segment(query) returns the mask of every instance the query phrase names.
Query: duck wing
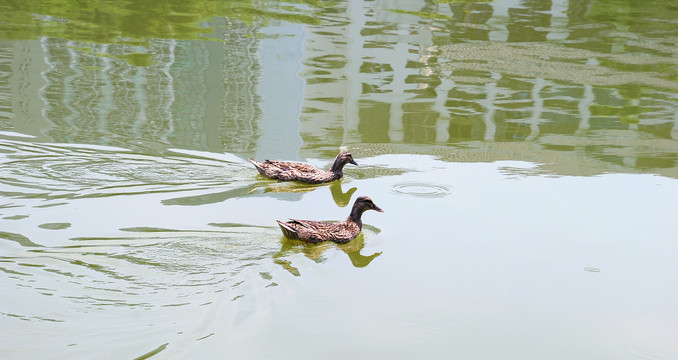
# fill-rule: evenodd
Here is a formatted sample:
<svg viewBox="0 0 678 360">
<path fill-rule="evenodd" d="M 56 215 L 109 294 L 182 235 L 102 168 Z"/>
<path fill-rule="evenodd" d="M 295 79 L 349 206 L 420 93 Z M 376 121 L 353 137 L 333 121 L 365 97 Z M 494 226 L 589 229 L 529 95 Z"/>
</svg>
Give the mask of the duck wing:
<svg viewBox="0 0 678 360">
<path fill-rule="evenodd" d="M 257 162 L 251 159 L 248 159 L 255 167 L 261 175 L 274 179 L 285 181 L 300 181 L 310 183 L 320 183 L 333 180 L 333 175 L 312 165 L 296 162 L 266 160 L 262 162 Z"/>
<path fill-rule="evenodd" d="M 301 240 L 313 243 L 317 243 L 325 241 L 333 241 L 339 243 L 346 243 L 350 241 L 360 233 L 360 229 L 358 225 L 352 222 L 348 222 L 344 221 L 340 222 L 332 223 L 316 221 L 292 219 L 286 222 L 277 221 L 284 235 L 289 238 Z"/>
<path fill-rule="evenodd" d="M 303 163 L 295 162 L 279 161 L 265 160 L 263 164 L 269 165 L 278 169 L 282 171 L 296 171 L 300 173 L 311 173 L 320 171 L 321 170 L 312 165 Z"/>
</svg>

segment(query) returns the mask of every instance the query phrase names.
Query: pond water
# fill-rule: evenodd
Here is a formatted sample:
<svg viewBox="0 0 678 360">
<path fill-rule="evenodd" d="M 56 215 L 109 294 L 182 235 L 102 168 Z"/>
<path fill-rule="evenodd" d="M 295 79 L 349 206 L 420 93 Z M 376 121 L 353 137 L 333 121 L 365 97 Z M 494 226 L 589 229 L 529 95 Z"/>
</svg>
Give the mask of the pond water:
<svg viewBox="0 0 678 360">
<path fill-rule="evenodd" d="M 7 2 L 0 4 L 0 310 L 0 352 L 11 359 L 69 358 L 164 359 L 401 359 L 424 358 L 503 359 L 678 359 L 678 230 L 678 6 L 668 1 L 539 0 L 479 2 L 439 0 L 374 1 L 200 1 L 164 2 L 63 0 L 46 2 Z M 369 195 L 385 212 L 365 212 L 363 234 L 348 244 L 309 245 L 283 238 L 275 219 L 342 220 L 359 195 Z M 347 165 L 343 180 L 323 185 L 280 183 L 260 177 L 246 158 L 296 160 L 327 168 L 342 145 L 350 149 L 359 166 Z"/>
</svg>

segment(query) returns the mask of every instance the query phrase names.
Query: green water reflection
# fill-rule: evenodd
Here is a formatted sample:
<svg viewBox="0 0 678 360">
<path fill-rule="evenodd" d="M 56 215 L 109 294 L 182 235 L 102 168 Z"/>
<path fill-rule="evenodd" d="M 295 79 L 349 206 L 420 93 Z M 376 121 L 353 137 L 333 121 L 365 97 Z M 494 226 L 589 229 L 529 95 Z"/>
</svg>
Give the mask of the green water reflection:
<svg viewBox="0 0 678 360">
<path fill-rule="evenodd" d="M 4 2 L 0 32 L 3 69 L 0 79 L 3 113 L 0 129 L 34 136 L 41 141 L 100 144 L 158 152 L 173 147 L 248 155 L 299 157 L 326 157 L 340 145 L 365 144 L 420 144 L 486 151 L 489 144 L 516 142 L 509 152 L 498 146 L 494 159 L 521 159 L 550 163 L 554 157 L 572 158 L 600 171 L 649 171 L 675 177 L 678 158 L 675 121 L 678 69 L 675 22 L 677 9 L 660 0 L 649 5 L 631 2 L 574 1 L 488 2 L 409 2 L 398 8 L 358 1 L 344 3 L 306 2 L 116 2 L 104 1 L 84 5 L 70 1 L 36 2 Z M 299 48 L 278 47 L 286 37 Z M 297 72 L 302 81 L 289 83 L 290 71 Z"/>
<path fill-rule="evenodd" d="M 320 5 L 323 1 L 300 1 L 272 2 L 265 6 L 251 0 L 211 1 L 197 1 L 193 0 L 161 2 L 151 1 L 112 1 L 82 2 L 70 0 L 53 0 L 49 1 L 7 1 L 0 5 L 0 38 L 16 40 L 32 39 L 42 37 L 54 37 L 77 41 L 100 43 L 123 43 L 139 45 L 146 45 L 153 39 L 198 39 L 209 40 L 208 36 L 215 29 L 205 24 L 217 17 L 248 23 L 267 23 L 274 20 L 280 20 L 313 24 L 319 24 L 319 19 L 313 15 L 313 11 L 304 11 L 299 5 L 307 4 Z"/>
<path fill-rule="evenodd" d="M 295 276 L 300 276 L 301 274 L 298 268 L 289 260 L 290 256 L 297 253 L 301 253 L 307 258 L 317 263 L 321 263 L 327 260 L 324 256 L 326 252 L 336 247 L 347 255 L 352 265 L 357 268 L 362 268 L 368 266 L 374 259 L 382 254 L 381 252 L 376 252 L 369 255 L 365 255 L 360 252 L 364 246 L 364 236 L 362 233 L 355 239 L 347 244 L 322 243 L 319 245 L 310 245 L 300 241 L 282 238 L 281 242 L 282 246 L 279 252 L 273 255 L 274 262 L 278 264 Z M 375 229 L 366 228 L 365 231 L 373 233 Z"/>
</svg>

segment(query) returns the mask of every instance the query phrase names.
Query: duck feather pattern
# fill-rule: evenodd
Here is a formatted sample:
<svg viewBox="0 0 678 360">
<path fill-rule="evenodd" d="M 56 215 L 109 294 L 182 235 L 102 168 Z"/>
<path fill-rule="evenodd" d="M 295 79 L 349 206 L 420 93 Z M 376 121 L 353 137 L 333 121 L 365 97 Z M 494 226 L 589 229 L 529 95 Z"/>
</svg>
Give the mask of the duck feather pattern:
<svg viewBox="0 0 678 360">
<path fill-rule="evenodd" d="M 357 165 L 349 151 L 341 151 L 334 160 L 332 167 L 328 170 L 322 170 L 312 165 L 298 162 L 267 160 L 262 162 L 258 162 L 250 158 L 248 159 L 255 167 L 260 174 L 266 177 L 282 181 L 296 181 L 313 184 L 325 183 L 337 180 L 343 177 L 343 167 L 348 163 Z"/>
<path fill-rule="evenodd" d="M 338 243 L 347 243 L 357 237 L 361 231 L 362 227 L 361 215 L 368 210 L 374 210 L 380 212 L 384 212 L 368 197 L 362 196 L 357 198 L 354 204 L 350 215 L 346 220 L 337 222 L 327 222 L 308 220 L 291 219 L 286 222 L 276 220 L 281 229 L 284 236 L 291 239 L 300 240 L 315 244 L 326 241 L 332 241 Z"/>
</svg>

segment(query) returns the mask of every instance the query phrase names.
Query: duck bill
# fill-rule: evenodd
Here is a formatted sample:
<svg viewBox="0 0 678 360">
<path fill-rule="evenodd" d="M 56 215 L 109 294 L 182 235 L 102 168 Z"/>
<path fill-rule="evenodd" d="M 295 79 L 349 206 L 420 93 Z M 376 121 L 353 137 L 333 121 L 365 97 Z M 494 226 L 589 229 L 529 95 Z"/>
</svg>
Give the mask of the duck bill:
<svg viewBox="0 0 678 360">
<path fill-rule="evenodd" d="M 378 212 L 384 212 L 382 209 L 375 205 L 374 209 L 372 209 Z"/>
<path fill-rule="evenodd" d="M 358 166 L 358 163 L 354 160 L 353 159 L 349 162 L 352 164 Z"/>
</svg>

